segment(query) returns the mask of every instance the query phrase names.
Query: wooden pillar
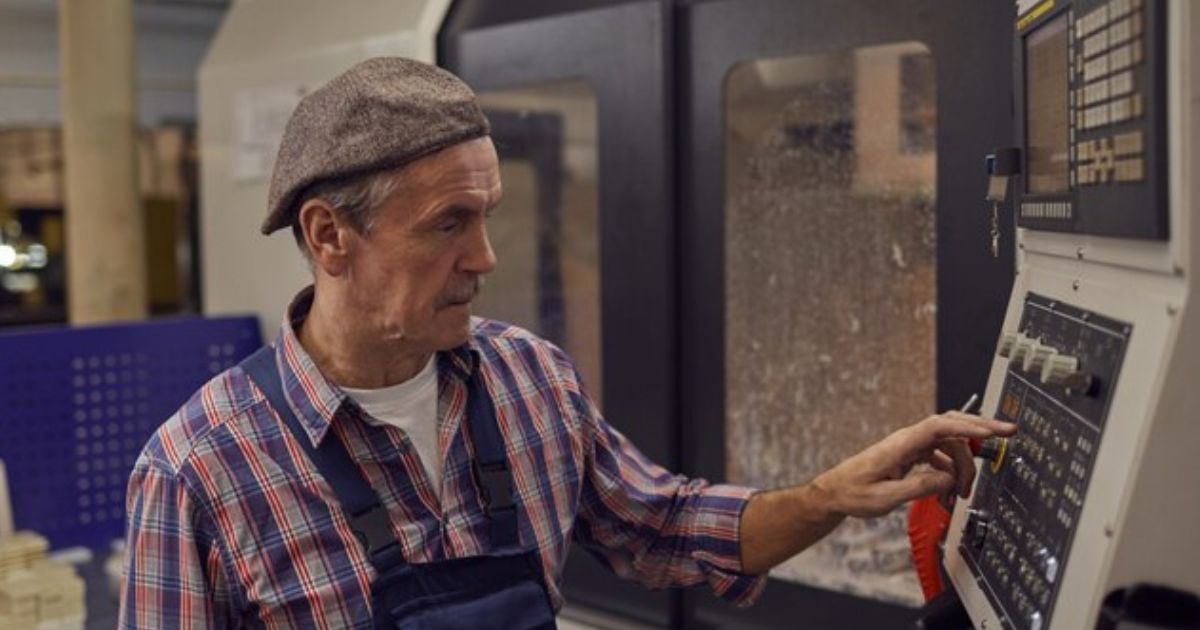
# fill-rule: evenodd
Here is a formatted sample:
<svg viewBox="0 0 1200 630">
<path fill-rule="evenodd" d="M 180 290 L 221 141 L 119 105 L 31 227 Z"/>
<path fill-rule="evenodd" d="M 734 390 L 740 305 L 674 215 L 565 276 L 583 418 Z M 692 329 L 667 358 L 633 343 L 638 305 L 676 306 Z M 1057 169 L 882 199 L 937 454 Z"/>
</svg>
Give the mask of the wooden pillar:
<svg viewBox="0 0 1200 630">
<path fill-rule="evenodd" d="M 137 177 L 134 30 L 132 0 L 58 0 L 64 134 L 66 250 L 69 320 L 74 324 L 143 319 L 147 314 L 147 289 L 143 217 Z"/>
</svg>

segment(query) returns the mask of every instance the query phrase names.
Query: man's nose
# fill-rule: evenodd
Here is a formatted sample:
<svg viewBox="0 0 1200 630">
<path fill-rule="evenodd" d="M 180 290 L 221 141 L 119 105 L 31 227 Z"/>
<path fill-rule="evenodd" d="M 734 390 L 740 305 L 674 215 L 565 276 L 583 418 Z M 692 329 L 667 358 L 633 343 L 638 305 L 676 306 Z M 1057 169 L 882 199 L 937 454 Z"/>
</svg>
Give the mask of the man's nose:
<svg viewBox="0 0 1200 630">
<path fill-rule="evenodd" d="M 497 264 L 497 259 L 486 230 L 486 226 L 481 224 L 477 230 L 476 236 L 472 240 L 469 251 L 462 264 L 462 269 L 473 273 L 484 274 L 491 272 Z"/>
</svg>

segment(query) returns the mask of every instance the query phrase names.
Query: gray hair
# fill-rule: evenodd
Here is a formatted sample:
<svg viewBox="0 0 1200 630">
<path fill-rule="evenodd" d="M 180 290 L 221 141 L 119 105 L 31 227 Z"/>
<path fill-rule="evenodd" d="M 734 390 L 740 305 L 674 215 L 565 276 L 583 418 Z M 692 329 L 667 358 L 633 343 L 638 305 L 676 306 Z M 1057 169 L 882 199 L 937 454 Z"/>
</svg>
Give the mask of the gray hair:
<svg viewBox="0 0 1200 630">
<path fill-rule="evenodd" d="M 298 211 L 304 204 L 313 199 L 322 199 L 337 210 L 356 232 L 368 237 L 375 221 L 375 212 L 398 189 L 401 177 L 398 170 L 392 169 L 320 181 L 312 185 L 305 191 L 296 207 Z M 299 218 L 297 215 L 292 224 L 293 235 L 299 248 L 307 259 L 310 255 Z"/>
</svg>

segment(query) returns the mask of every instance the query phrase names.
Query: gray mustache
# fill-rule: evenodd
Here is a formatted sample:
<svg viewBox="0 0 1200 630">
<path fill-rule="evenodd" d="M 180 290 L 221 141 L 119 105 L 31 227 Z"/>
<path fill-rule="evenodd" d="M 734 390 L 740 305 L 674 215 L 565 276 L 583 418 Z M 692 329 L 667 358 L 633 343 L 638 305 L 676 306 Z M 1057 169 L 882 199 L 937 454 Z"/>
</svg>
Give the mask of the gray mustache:
<svg viewBox="0 0 1200 630">
<path fill-rule="evenodd" d="M 472 282 L 451 293 L 445 299 L 445 303 L 450 304 L 463 303 L 473 300 L 481 290 L 484 284 L 484 278 L 480 276 L 475 278 Z"/>
</svg>

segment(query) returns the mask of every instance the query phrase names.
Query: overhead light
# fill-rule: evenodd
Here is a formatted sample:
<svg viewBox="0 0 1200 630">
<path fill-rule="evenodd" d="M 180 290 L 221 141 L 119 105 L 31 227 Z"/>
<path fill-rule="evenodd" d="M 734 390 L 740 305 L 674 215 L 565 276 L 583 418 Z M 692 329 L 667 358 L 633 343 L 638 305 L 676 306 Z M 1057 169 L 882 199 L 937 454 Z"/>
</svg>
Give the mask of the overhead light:
<svg viewBox="0 0 1200 630">
<path fill-rule="evenodd" d="M 17 259 L 17 252 L 11 245 L 0 245 L 0 267 L 7 268 L 13 267 Z"/>
</svg>

